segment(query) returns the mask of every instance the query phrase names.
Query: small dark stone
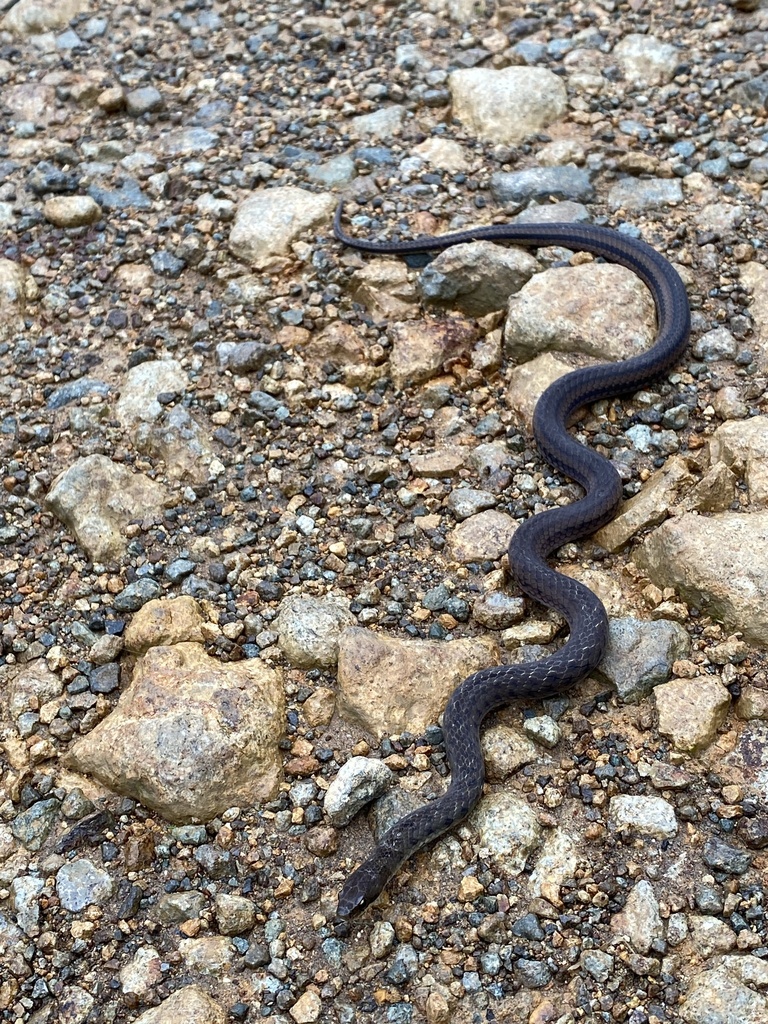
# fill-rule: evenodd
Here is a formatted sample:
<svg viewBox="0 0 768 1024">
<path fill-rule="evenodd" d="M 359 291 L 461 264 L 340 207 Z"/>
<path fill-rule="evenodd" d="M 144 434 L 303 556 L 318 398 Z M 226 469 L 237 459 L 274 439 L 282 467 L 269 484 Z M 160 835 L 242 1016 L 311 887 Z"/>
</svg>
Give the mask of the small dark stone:
<svg viewBox="0 0 768 1024">
<path fill-rule="evenodd" d="M 703 859 L 705 864 L 714 870 L 723 872 L 727 874 L 742 875 L 748 870 L 753 857 L 745 851 L 736 848 L 713 836 L 705 842 L 703 850 Z"/>
</svg>

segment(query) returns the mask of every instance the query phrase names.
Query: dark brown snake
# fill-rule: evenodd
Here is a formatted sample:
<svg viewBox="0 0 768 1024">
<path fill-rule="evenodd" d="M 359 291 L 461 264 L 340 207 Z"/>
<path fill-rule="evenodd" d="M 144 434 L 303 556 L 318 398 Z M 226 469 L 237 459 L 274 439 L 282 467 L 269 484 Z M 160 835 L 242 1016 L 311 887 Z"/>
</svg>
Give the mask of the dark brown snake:
<svg viewBox="0 0 768 1024">
<path fill-rule="evenodd" d="M 570 627 L 567 642 L 555 653 L 539 661 L 485 669 L 472 674 L 459 685 L 446 704 L 442 729 L 452 776 L 445 794 L 402 818 L 381 837 L 372 853 L 346 880 L 339 895 L 337 915 L 343 918 L 372 902 L 406 859 L 468 815 L 481 796 L 485 776 L 479 728 L 486 715 L 518 698 L 546 698 L 576 684 L 599 664 L 607 642 L 608 622 L 603 604 L 586 586 L 553 570 L 545 559 L 564 544 L 594 532 L 614 518 L 623 490 L 617 470 L 602 456 L 578 443 L 566 430 L 570 418 L 581 406 L 642 388 L 674 366 L 686 347 L 690 325 L 689 303 L 683 283 L 672 265 L 649 245 L 606 228 L 574 223 L 502 224 L 407 241 L 379 243 L 350 237 L 341 229 L 342 202 L 334 218 L 335 237 L 349 247 L 376 254 L 403 254 L 425 253 L 479 240 L 509 242 L 528 247 L 558 246 L 587 251 L 630 269 L 650 288 L 656 308 L 658 331 L 654 345 L 647 351 L 616 364 L 602 364 L 573 371 L 555 381 L 542 394 L 533 413 L 533 432 L 542 457 L 585 489 L 585 496 L 575 503 L 533 515 L 521 523 L 508 544 L 509 565 L 523 593 L 562 614 Z"/>
</svg>

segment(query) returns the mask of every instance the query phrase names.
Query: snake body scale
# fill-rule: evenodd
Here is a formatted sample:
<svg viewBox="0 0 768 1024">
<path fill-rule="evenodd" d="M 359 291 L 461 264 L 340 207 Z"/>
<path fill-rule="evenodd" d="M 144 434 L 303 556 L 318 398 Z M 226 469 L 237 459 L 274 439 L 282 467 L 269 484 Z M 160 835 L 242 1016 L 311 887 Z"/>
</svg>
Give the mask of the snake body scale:
<svg viewBox="0 0 768 1024">
<path fill-rule="evenodd" d="M 339 895 L 337 914 L 341 919 L 373 902 L 406 858 L 463 819 L 479 800 L 485 778 L 479 727 L 488 713 L 518 698 L 544 698 L 560 692 L 581 680 L 600 663 L 607 641 L 608 619 L 601 601 L 586 586 L 551 569 L 546 560 L 551 553 L 570 541 L 591 534 L 614 518 L 623 490 L 617 470 L 600 454 L 579 444 L 566 430 L 570 417 L 583 405 L 640 389 L 676 365 L 686 346 L 690 327 L 690 311 L 684 284 L 673 266 L 648 244 L 603 227 L 572 223 L 498 224 L 436 236 L 384 243 L 346 235 L 341 224 L 343 201 L 336 209 L 334 236 L 345 245 L 369 253 L 402 255 L 440 251 L 457 244 L 485 240 L 535 247 L 555 245 L 589 252 L 632 270 L 649 288 L 657 310 L 657 337 L 651 349 L 618 363 L 597 365 L 575 370 L 556 380 L 540 396 L 534 412 L 533 431 L 540 452 L 550 464 L 583 487 L 585 496 L 572 504 L 533 515 L 522 522 L 509 541 L 508 555 L 513 577 L 526 595 L 564 615 L 569 627 L 569 638 L 558 651 L 538 661 L 484 669 L 467 677 L 451 695 L 444 712 L 442 728 L 451 774 L 446 793 L 399 820 L 381 836 L 373 851 L 345 881 Z"/>
</svg>

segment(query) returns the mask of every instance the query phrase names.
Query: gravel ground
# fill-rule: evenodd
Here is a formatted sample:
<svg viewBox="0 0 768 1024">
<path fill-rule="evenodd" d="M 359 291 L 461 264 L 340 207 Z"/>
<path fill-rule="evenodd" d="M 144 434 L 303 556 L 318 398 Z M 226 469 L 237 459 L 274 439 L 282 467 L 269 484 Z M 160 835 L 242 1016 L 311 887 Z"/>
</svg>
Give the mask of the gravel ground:
<svg viewBox="0 0 768 1024">
<path fill-rule="evenodd" d="M 768 925 L 765 914 L 768 760 L 765 606 L 768 302 L 763 268 L 768 176 L 768 9 L 758 3 L 668 2 L 290 4 L 56 5 L 36 9 L 20 0 L 0 29 L 0 341 L 0 1020 L 33 1022 L 310 1021 L 721 1024 L 768 1021 Z M 678 266 L 690 291 L 694 331 L 689 358 L 653 391 L 591 408 L 576 429 L 620 468 L 627 498 L 648 497 L 635 522 L 560 552 L 566 569 L 598 588 L 612 616 L 612 648 L 600 673 L 560 699 L 504 710 L 488 730 L 489 791 L 475 817 L 403 869 L 380 902 L 349 923 L 333 920 L 338 886 L 386 824 L 439 788 L 446 769 L 437 719 L 453 677 L 494 660 L 541 656 L 561 625 L 505 587 L 504 540 L 519 518 L 579 495 L 539 460 L 530 437 L 530 395 L 564 367 L 546 362 L 522 378 L 513 363 L 554 347 L 545 340 L 519 355 L 536 328 L 522 300 L 505 301 L 531 278 L 565 335 L 576 303 L 605 346 L 647 344 L 653 318 L 641 286 L 558 248 L 519 258 L 482 252 L 493 286 L 481 295 L 462 261 L 422 269 L 347 252 L 331 236 L 331 211 L 342 194 L 353 232 L 371 238 L 437 232 L 519 216 L 582 219 L 644 237 Z M 692 584 L 661 533 L 706 517 L 713 532 L 730 514 L 755 530 L 736 544 L 751 573 L 729 555 Z M 487 77 L 470 96 L 466 69 L 494 73 L 521 68 L 519 109 L 542 106 L 540 126 L 520 126 Z M 173 744 L 185 708 L 213 751 Z M 264 702 L 254 723 L 237 701 L 252 686 Z M 382 796 L 373 821 L 361 812 L 360 785 Z M 198 768 L 193 795 L 178 790 Z"/>
</svg>

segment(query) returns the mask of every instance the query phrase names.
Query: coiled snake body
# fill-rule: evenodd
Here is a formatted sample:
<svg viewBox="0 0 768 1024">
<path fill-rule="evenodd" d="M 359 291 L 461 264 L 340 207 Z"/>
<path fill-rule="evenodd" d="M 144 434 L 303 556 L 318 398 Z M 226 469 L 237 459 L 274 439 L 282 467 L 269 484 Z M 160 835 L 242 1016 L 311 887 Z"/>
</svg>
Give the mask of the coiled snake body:
<svg viewBox="0 0 768 1024">
<path fill-rule="evenodd" d="M 407 241 L 380 243 L 352 238 L 341 228 L 341 202 L 334 219 L 334 235 L 346 245 L 375 254 L 409 254 L 430 252 L 477 240 L 504 241 L 527 247 L 560 246 L 587 251 L 632 270 L 650 289 L 656 306 L 658 331 L 654 345 L 647 351 L 616 364 L 603 364 L 576 370 L 556 380 L 542 394 L 534 411 L 533 431 L 543 458 L 584 488 L 585 496 L 575 503 L 533 515 L 522 522 L 509 541 L 509 562 L 515 579 L 525 594 L 565 616 L 570 635 L 559 651 L 539 661 L 484 669 L 471 675 L 458 686 L 447 703 L 442 727 L 452 777 L 445 794 L 401 819 L 383 835 L 369 857 L 347 878 L 340 893 L 337 913 L 342 918 L 373 901 L 407 857 L 465 817 L 480 798 L 485 777 L 479 727 L 487 714 L 517 698 L 546 698 L 578 682 L 599 664 L 607 642 L 608 621 L 602 602 L 584 585 L 553 570 L 545 559 L 562 545 L 596 531 L 614 517 L 623 491 L 617 470 L 596 452 L 579 444 L 565 429 L 572 414 L 586 404 L 639 389 L 670 369 L 679 359 L 687 343 L 690 324 L 689 304 L 683 283 L 672 265 L 649 245 L 606 228 L 574 223 L 504 224 Z"/>
</svg>

